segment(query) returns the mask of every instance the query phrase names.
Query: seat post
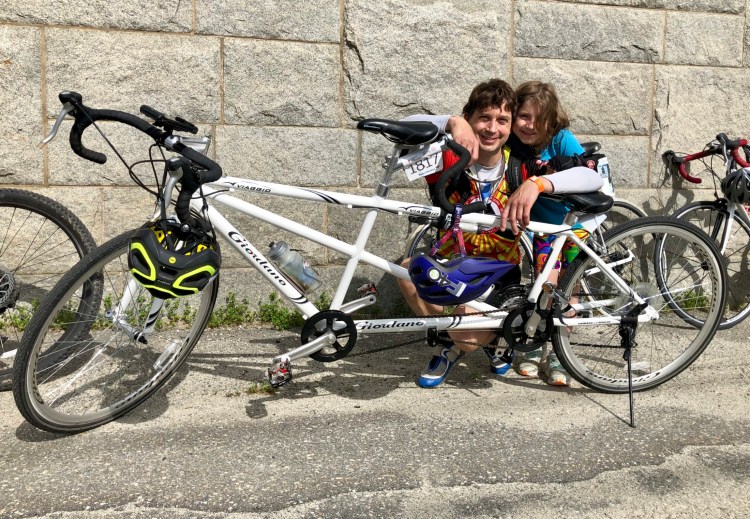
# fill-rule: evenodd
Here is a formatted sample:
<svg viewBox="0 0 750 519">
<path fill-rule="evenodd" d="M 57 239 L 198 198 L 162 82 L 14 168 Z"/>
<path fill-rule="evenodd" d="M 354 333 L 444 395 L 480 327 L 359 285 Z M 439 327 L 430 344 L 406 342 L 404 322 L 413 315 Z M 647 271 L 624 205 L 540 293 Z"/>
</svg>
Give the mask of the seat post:
<svg viewBox="0 0 750 519">
<path fill-rule="evenodd" d="M 386 156 L 387 162 L 383 164 L 384 172 L 376 188 L 375 195 L 383 198 L 387 198 L 389 192 L 391 179 L 393 174 L 398 167 L 401 149 L 400 145 L 394 146 L 393 152 L 390 156 Z"/>
<path fill-rule="evenodd" d="M 568 225 L 572 227 L 573 225 L 577 223 L 578 219 L 578 216 L 575 211 L 571 210 L 566 214 L 566 215 L 563 221 L 563 225 Z"/>
</svg>

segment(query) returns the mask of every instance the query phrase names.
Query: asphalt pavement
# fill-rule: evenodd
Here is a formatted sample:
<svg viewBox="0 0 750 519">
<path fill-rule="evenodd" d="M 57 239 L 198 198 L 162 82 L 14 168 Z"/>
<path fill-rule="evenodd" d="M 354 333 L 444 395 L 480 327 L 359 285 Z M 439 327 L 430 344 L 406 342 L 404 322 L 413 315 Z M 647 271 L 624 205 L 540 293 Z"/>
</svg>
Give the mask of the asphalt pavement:
<svg viewBox="0 0 750 519">
<path fill-rule="evenodd" d="M 687 371 L 657 389 L 636 395 L 636 429 L 628 427 L 628 396 L 597 393 L 577 385 L 561 389 L 512 374 L 502 378 L 491 374 L 483 353 L 468 354 L 440 388 L 419 389 L 414 382 L 430 354 L 422 344 L 400 344 L 417 335 L 382 335 L 360 340 L 351 355 L 337 363 L 298 362 L 293 382 L 276 393 L 252 392 L 274 355 L 299 343 L 292 333 L 257 328 L 208 330 L 177 377 L 142 406 L 116 422 L 82 434 L 67 436 L 42 433 L 23 421 L 9 392 L 0 393 L 0 517 L 98 518 L 415 517 L 424 518 L 555 517 L 622 518 L 645 517 L 750 517 L 750 365 L 746 345 L 750 325 L 743 326 L 717 335 L 707 352 Z"/>
</svg>

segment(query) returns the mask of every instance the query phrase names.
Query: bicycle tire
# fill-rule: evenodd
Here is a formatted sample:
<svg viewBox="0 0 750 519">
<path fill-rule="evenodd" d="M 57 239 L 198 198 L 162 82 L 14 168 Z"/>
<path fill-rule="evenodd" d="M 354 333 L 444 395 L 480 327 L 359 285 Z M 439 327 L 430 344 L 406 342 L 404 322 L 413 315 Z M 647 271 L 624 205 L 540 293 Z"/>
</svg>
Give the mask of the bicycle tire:
<svg viewBox="0 0 750 519">
<path fill-rule="evenodd" d="M 37 305 L 67 271 L 71 269 L 81 258 L 92 251 L 96 245 L 87 227 L 69 210 L 61 204 L 45 196 L 30 191 L 2 188 L 0 192 L 0 302 L 0 385 L 0 391 L 12 389 L 13 360 L 27 322 Z M 89 291 L 89 297 L 96 297 L 96 291 Z"/>
<path fill-rule="evenodd" d="M 201 293 L 173 300 L 179 307 L 165 305 L 156 322 L 156 326 L 145 342 L 132 339 L 133 330 L 142 330 L 154 298 L 131 277 L 127 264 L 128 242 L 133 231 L 129 231 L 103 244 L 75 266 L 49 294 L 31 320 L 20 344 L 15 365 L 13 387 L 16 406 L 28 422 L 43 430 L 61 433 L 74 433 L 94 428 L 120 417 L 143 402 L 163 385 L 184 362 L 206 327 L 217 296 L 218 278 L 213 280 Z M 98 305 L 72 317 L 85 320 L 88 333 L 71 337 L 62 332 L 72 314 L 65 311 L 71 301 L 75 304 L 80 290 L 91 276 L 99 273 L 104 277 L 105 292 Z M 127 290 L 131 301 L 116 325 L 113 310 L 117 308 Z M 44 358 L 49 348 L 53 348 L 59 361 L 49 367 L 39 361 Z"/>
<path fill-rule="evenodd" d="M 433 225 L 427 224 L 421 224 L 407 239 L 407 244 L 405 252 L 405 258 L 410 258 L 415 256 L 420 253 L 429 254 L 431 248 L 437 238 L 436 229 Z M 535 272 L 533 266 L 533 249 L 531 240 L 526 233 L 522 233 L 520 240 L 521 263 L 522 279 L 533 282 L 535 277 Z"/>
<path fill-rule="evenodd" d="M 731 236 L 726 236 L 727 228 L 726 224 L 729 215 L 725 200 L 693 202 L 677 210 L 673 215 L 696 226 L 705 232 L 722 248 L 722 242 L 726 241 L 723 254 L 728 277 L 728 291 L 727 302 L 722 319 L 719 326 L 719 330 L 726 330 L 742 322 L 750 313 L 750 279 L 747 275 L 747 263 L 750 256 L 750 226 L 735 213 L 733 217 Z M 674 309 L 677 313 L 682 312 L 685 319 L 698 327 L 703 323 L 685 312 L 675 304 Z"/>
<path fill-rule="evenodd" d="M 616 267 L 622 279 L 658 312 L 658 318 L 638 324 L 635 339 L 637 344 L 631 351 L 634 391 L 651 389 L 669 380 L 687 368 L 706 348 L 716 332 L 726 298 L 726 278 L 718 248 L 712 240 L 697 228 L 673 217 L 647 217 L 612 228 L 603 236 L 608 255 L 601 257 L 608 262 L 630 259 Z M 624 359 L 619 324 L 589 324 L 574 327 L 571 333 L 564 324 L 556 327 L 552 335 L 554 349 L 563 367 L 580 383 L 598 391 L 620 393 L 628 391 L 627 365 Z M 634 300 L 621 296 L 611 280 L 596 268 L 591 257 L 579 257 L 569 267 L 560 283 L 560 290 L 566 298 L 576 297 L 592 306 L 601 305 L 590 310 L 592 318 L 625 315 L 635 304 Z M 685 321 L 668 306 L 667 299 L 678 294 L 693 298 L 694 310 L 705 315 L 703 328 L 686 326 Z"/>
<path fill-rule="evenodd" d="M 612 208 L 606 213 L 607 217 L 603 225 L 604 230 L 626 223 L 635 219 L 645 217 L 646 215 L 642 210 L 633 204 L 625 200 L 615 199 Z"/>
</svg>

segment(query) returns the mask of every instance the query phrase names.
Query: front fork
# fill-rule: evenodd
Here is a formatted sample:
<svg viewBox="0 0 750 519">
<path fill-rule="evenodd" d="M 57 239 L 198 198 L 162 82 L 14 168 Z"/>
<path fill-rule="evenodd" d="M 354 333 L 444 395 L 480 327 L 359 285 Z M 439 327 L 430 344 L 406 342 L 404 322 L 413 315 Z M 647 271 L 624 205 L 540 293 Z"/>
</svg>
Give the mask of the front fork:
<svg viewBox="0 0 750 519">
<path fill-rule="evenodd" d="M 128 323 L 127 309 L 133 304 L 133 295 L 137 290 L 139 285 L 135 279 L 131 279 L 116 309 L 105 311 L 105 317 L 128 336 L 132 340 L 136 341 L 142 344 L 147 344 L 149 335 L 153 332 L 154 328 L 164 305 L 165 300 L 158 298 L 153 299 L 148 315 L 142 328 L 135 327 Z"/>
</svg>

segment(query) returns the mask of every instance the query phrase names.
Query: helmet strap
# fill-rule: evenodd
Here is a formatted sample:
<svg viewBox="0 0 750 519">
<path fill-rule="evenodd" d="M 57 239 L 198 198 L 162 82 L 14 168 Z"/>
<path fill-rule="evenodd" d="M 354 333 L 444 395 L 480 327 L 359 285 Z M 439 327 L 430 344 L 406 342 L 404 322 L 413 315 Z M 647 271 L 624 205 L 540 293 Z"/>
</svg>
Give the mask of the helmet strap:
<svg viewBox="0 0 750 519">
<path fill-rule="evenodd" d="M 460 222 L 462 215 L 462 204 L 455 204 L 452 219 L 452 227 L 435 242 L 430 251 L 430 256 L 434 257 L 446 241 L 452 237 L 454 240 L 454 253 L 461 256 L 466 256 L 465 243 L 463 237 L 463 233 L 460 227 Z"/>
</svg>

